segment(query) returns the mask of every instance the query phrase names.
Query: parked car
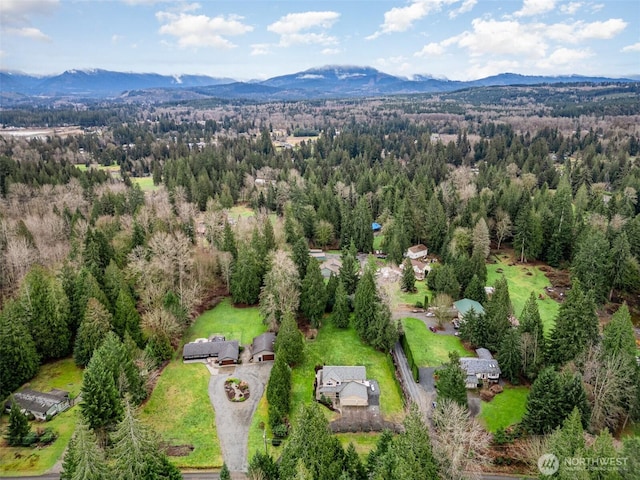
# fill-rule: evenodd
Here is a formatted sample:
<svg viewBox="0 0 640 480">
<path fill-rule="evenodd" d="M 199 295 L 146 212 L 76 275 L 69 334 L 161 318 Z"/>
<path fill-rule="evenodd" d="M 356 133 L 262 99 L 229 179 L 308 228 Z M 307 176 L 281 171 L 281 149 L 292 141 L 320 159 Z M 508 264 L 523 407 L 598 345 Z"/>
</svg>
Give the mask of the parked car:
<svg viewBox="0 0 640 480">
<path fill-rule="evenodd" d="M 459 329 L 460 325 L 458 320 L 457 319 L 452 321 L 454 329 Z"/>
<path fill-rule="evenodd" d="M 429 326 L 429 330 L 433 332 L 434 333 L 438 332 L 437 331 L 436 327 L 432 326 Z"/>
</svg>

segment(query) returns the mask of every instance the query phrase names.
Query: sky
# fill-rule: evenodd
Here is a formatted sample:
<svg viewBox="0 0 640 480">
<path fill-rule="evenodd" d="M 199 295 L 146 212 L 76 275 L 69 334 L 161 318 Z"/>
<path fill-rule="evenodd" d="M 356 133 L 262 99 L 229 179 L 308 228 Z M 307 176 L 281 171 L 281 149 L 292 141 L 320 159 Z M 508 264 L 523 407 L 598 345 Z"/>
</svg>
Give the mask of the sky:
<svg viewBox="0 0 640 480">
<path fill-rule="evenodd" d="M 471 80 L 505 72 L 533 75 L 581 74 L 620 77 L 640 74 L 640 1 L 636 0 L 319 0 L 203 0 L 197 1 L 131 0 L 0 0 L 0 69 L 40 75 L 57 74 L 70 69 L 100 69 L 129 72 L 151 72 L 170 75 L 199 74 L 243 80 L 262 79 L 326 65 L 370 66 L 387 73 L 408 77 L 423 75 L 460 80 Z"/>
</svg>

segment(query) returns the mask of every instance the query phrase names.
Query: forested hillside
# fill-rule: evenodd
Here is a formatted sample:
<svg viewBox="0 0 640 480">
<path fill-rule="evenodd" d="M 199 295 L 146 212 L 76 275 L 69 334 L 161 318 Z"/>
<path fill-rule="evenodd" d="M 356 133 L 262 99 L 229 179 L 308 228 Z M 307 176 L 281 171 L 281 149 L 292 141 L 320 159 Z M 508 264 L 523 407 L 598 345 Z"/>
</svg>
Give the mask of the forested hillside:
<svg viewBox="0 0 640 480">
<path fill-rule="evenodd" d="M 296 327 L 317 328 L 338 310 L 346 320 L 354 309 L 353 325 L 365 344 L 388 353 L 400 334 L 383 295 L 376 291 L 373 269 L 346 268 L 324 286 L 317 262 L 309 260 L 309 247 L 341 251 L 343 267 L 355 261 L 356 254 L 384 250 L 388 265 L 400 265 L 409 246 L 422 243 L 440 260 L 425 280 L 431 292 L 475 299 L 488 306 L 486 317 L 468 321 L 463 339 L 501 354 L 511 381 L 533 385 L 519 435 L 553 433 L 549 444 L 564 456 L 562 438 L 584 428 L 603 442 L 610 441 L 603 429 L 616 435 L 640 417 L 640 373 L 632 324 L 640 325 L 640 121 L 636 94 L 609 95 L 601 108 L 571 107 L 559 88 L 558 99 L 543 105 L 536 96 L 497 97 L 471 92 L 449 97 L 393 97 L 386 99 L 231 104 L 217 101 L 132 107 L 100 106 L 83 110 L 3 111 L 4 126 L 81 125 L 82 134 L 18 137 L 3 131 L 0 140 L 0 395 L 3 400 L 35 376 L 42 364 L 70 356 L 84 371 L 82 419 L 65 468 L 74 473 L 92 447 L 100 465 L 115 465 L 133 442 L 130 431 L 146 439 L 141 455 L 156 478 L 173 478 L 175 470 L 164 456 L 154 457 L 159 447 L 136 419 L 135 408 L 151 393 L 163 362 L 172 358 L 194 316 L 216 296 L 230 295 L 235 304 L 258 305 L 270 329 L 296 333 Z M 498 284 L 492 300 L 483 299 L 490 251 L 510 251 L 518 263 L 549 266 L 572 279 L 551 334 L 542 339 L 540 319 L 532 305 L 524 317 L 510 307 L 508 288 Z M 305 472 L 313 478 L 365 478 L 362 464 L 327 435 L 323 418 L 311 407 L 301 413 L 305 427 L 292 431 L 279 468 L 266 457 L 255 458 L 251 466 L 269 478 L 288 478 Z M 379 442 L 369 460 L 370 478 L 410 478 L 415 472 L 452 478 L 432 453 L 426 427 L 413 411 L 405 418 L 405 433 Z M 296 442 L 319 442 L 326 464 L 314 464 Z M 439 455 L 449 455 L 439 436 L 432 440 Z M 383 226 L 374 249 L 373 221 Z M 521 316 L 519 329 L 510 329 L 510 315 Z M 238 204 L 256 215 L 234 215 Z M 407 463 L 413 452 L 424 462 Z M 137 468 L 123 461 L 122 472 Z M 281 413 L 279 424 L 288 424 L 287 414 Z M 637 453 L 637 441 L 624 446 Z"/>
</svg>

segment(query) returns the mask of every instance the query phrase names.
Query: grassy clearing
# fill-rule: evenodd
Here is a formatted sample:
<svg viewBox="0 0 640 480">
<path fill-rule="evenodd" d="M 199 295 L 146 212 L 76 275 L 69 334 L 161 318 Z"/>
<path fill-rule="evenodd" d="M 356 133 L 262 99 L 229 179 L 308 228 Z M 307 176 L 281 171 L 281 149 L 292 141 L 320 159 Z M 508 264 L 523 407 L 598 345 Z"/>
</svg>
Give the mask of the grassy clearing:
<svg viewBox="0 0 640 480">
<path fill-rule="evenodd" d="M 353 328 L 343 330 L 335 328 L 328 320 L 323 327 L 319 330 L 317 338 L 306 342 L 305 358 L 303 364 L 294 368 L 292 378 L 293 382 L 292 395 L 292 410 L 294 417 L 301 405 L 313 401 L 313 387 L 316 365 L 365 365 L 367 372 L 367 377 L 378 381 L 381 391 L 381 411 L 384 417 L 391 421 L 401 421 L 404 415 L 403 402 L 400 388 L 395 378 L 393 365 L 389 355 L 375 350 L 361 341 Z"/>
<path fill-rule="evenodd" d="M 205 312 L 199 316 L 189 330 L 186 336 L 186 341 L 192 341 L 198 338 L 208 337 L 213 334 L 220 334 L 226 336 L 227 339 L 238 339 L 242 345 L 250 344 L 254 337 L 266 332 L 267 328 L 262 321 L 258 308 L 253 307 L 247 308 L 237 308 L 232 305 L 231 300 L 227 298 L 213 309 Z"/>
<path fill-rule="evenodd" d="M 264 437 L 263 438 L 264 431 L 261 427 L 262 423 L 266 429 L 267 449 L 267 453 L 276 458 L 280 455 L 281 447 L 273 447 L 270 440 L 273 436 L 268 421 L 268 404 L 265 392 L 254 414 L 249 432 L 248 447 L 248 458 L 250 459 L 258 452 L 263 453 L 265 452 Z"/>
<path fill-rule="evenodd" d="M 457 351 L 460 356 L 476 356 L 471 352 L 467 351 L 463 346 L 459 338 L 451 335 L 440 335 L 429 331 L 423 321 L 413 318 L 403 318 L 402 323 L 407 340 L 412 352 L 414 360 L 419 367 L 435 367 L 441 365 L 449 360 L 448 355 L 450 351 Z"/>
<path fill-rule="evenodd" d="M 425 283 L 417 281 L 415 285 L 417 290 L 415 293 L 401 291 L 400 282 L 396 282 L 390 285 L 388 290 L 393 309 L 397 309 L 403 307 L 414 307 L 417 302 L 423 303 L 426 294 L 430 297 L 429 290 Z"/>
<path fill-rule="evenodd" d="M 255 212 L 249 206 L 245 205 L 236 205 L 228 210 L 228 216 L 231 218 L 243 218 L 255 216 Z"/>
<path fill-rule="evenodd" d="M 381 247 L 384 241 L 385 236 L 382 234 L 378 234 L 380 235 L 374 235 L 373 246 L 374 250 L 381 250 Z"/>
<path fill-rule="evenodd" d="M 149 400 L 141 410 L 141 419 L 153 427 L 163 440 L 173 445 L 191 445 L 195 448 L 188 456 L 170 457 L 174 464 L 182 468 L 199 468 L 222 467 L 222 457 L 215 424 L 215 414 L 208 395 L 208 388 L 210 373 L 201 363 L 183 364 L 182 359 L 174 359 L 164 370 Z"/>
<path fill-rule="evenodd" d="M 337 439 L 338 438 L 345 449 L 348 447 L 349 443 L 353 443 L 356 450 L 363 462 L 365 461 L 370 451 L 374 449 L 381 435 L 379 432 L 371 432 L 367 433 L 346 433 L 336 434 Z"/>
<path fill-rule="evenodd" d="M 4 440 L 4 434 L 8 424 L 8 415 L 3 415 L 0 424 L 0 476 L 16 476 L 39 475 L 51 469 L 61 457 L 75 429 L 80 409 L 76 406 L 58 415 L 52 420 L 48 422 L 29 422 L 33 430 L 50 427 L 58 433 L 58 438 L 50 445 L 44 448 L 29 448 L 8 447 Z M 47 392 L 54 388 L 68 390 L 73 397 L 77 397 L 82 384 L 82 370 L 76 366 L 71 357 L 43 365 L 35 378 L 25 385 L 26 388 Z"/>
<path fill-rule="evenodd" d="M 520 316 L 523 308 L 532 290 L 536 295 L 543 294 L 545 299 L 543 300 L 537 299 L 538 307 L 546 335 L 554 325 L 556 316 L 559 309 L 559 304 L 554 300 L 548 297 L 544 288 L 551 285 L 548 279 L 540 269 L 534 266 L 520 265 L 509 266 L 510 258 L 505 258 L 501 255 L 500 257 L 495 257 L 500 261 L 495 264 L 487 264 L 488 277 L 487 281 L 488 285 L 492 285 L 503 275 L 506 277 L 509 287 L 510 298 L 514 307 L 514 312 L 516 316 Z M 503 269 L 502 273 L 497 272 L 498 269 Z"/>
<path fill-rule="evenodd" d="M 505 428 L 516 423 L 520 422 L 525 412 L 526 401 L 529 393 L 528 387 L 522 386 L 505 386 L 504 391 L 493 398 L 492 402 L 481 402 L 481 410 L 479 417 L 489 432 L 494 432 L 501 428 Z"/>
<path fill-rule="evenodd" d="M 142 191 L 156 191 L 161 187 L 158 185 L 154 185 L 152 176 L 146 177 L 131 177 L 131 181 L 139 185 Z"/>
</svg>

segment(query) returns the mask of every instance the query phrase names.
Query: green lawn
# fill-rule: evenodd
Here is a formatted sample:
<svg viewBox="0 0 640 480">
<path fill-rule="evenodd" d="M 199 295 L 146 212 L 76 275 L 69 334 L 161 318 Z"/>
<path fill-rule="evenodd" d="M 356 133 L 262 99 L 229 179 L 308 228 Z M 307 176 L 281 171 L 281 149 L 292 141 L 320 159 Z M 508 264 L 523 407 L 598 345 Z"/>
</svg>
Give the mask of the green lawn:
<svg viewBox="0 0 640 480">
<path fill-rule="evenodd" d="M 277 458 L 280 454 L 280 449 L 271 445 L 272 432 L 269 426 L 268 417 L 268 404 L 265 393 L 261 399 L 253 418 L 249 433 L 248 446 L 248 458 L 251 459 L 256 452 L 265 453 L 263 431 L 260 427 L 262 423 L 266 429 L 267 451 L 271 456 Z"/>
<path fill-rule="evenodd" d="M 253 209 L 246 205 L 236 205 L 228 210 L 228 217 L 236 219 L 240 217 L 244 218 L 255 216 Z"/>
<path fill-rule="evenodd" d="M 292 412 L 294 417 L 301 405 L 313 401 L 313 385 L 316 365 L 365 365 L 367 372 L 367 377 L 378 381 L 381 391 L 380 403 L 383 416 L 390 421 L 400 422 L 404 415 L 403 400 L 399 385 L 396 380 L 391 357 L 387 354 L 375 350 L 361 341 L 353 328 L 345 329 L 338 329 L 326 320 L 324 326 L 319 330 L 317 338 L 306 342 L 305 358 L 303 364 L 294 368 L 292 378 L 293 382 L 292 395 Z"/>
<path fill-rule="evenodd" d="M 383 234 L 378 234 L 380 235 L 374 235 L 373 246 L 374 250 L 381 250 L 382 243 L 384 242 L 384 238 L 385 238 Z"/>
<path fill-rule="evenodd" d="M 184 364 L 179 357 L 169 363 L 163 371 L 149 400 L 141 409 L 141 419 L 152 427 L 161 436 L 162 440 L 172 445 L 191 445 L 195 448 L 188 456 L 170 457 L 174 464 L 182 468 L 222 467 L 222 458 L 215 423 L 215 414 L 208 395 L 208 388 L 210 373 L 204 365 L 199 363 Z"/>
<path fill-rule="evenodd" d="M 432 295 L 430 293 L 428 288 L 424 282 L 417 281 L 415 285 L 417 290 L 415 293 L 405 292 L 401 290 L 399 281 L 389 286 L 390 298 L 391 298 L 392 308 L 395 309 L 402 307 L 414 307 L 417 302 L 423 303 L 426 294 L 431 299 Z"/>
<path fill-rule="evenodd" d="M 208 337 L 213 334 L 220 334 L 225 336 L 229 340 L 239 339 L 241 345 L 251 344 L 253 338 L 267 331 L 267 326 L 263 323 L 258 308 L 254 307 L 246 308 L 235 308 L 228 297 L 214 308 L 205 312 L 199 316 L 186 334 L 186 341 L 192 341 L 198 338 Z"/>
<path fill-rule="evenodd" d="M 131 179 L 134 183 L 138 184 L 143 191 L 154 191 L 159 189 L 159 185 L 154 185 L 152 176 L 146 177 L 132 177 Z"/>
<path fill-rule="evenodd" d="M 444 335 L 436 334 L 428 330 L 423 321 L 415 318 L 403 318 L 402 323 L 406 338 L 413 355 L 414 360 L 419 367 L 435 367 L 447 362 L 449 360 L 448 355 L 450 351 L 457 351 L 460 356 L 475 356 L 475 354 L 466 350 L 463 346 L 459 338 L 452 335 Z"/>
<path fill-rule="evenodd" d="M 544 288 L 551 285 L 548 279 L 538 267 L 518 264 L 513 266 L 509 266 L 510 258 L 505 258 L 501 257 L 496 257 L 500 263 L 486 265 L 488 274 L 487 285 L 494 285 L 502 274 L 506 277 L 509 287 L 510 297 L 517 317 L 520 316 L 525 303 L 532 290 L 538 297 L 539 293 L 544 295 L 544 300 L 537 299 L 540 314 L 546 335 L 555 324 L 555 318 L 559 309 L 559 304 L 554 300 L 548 297 Z M 503 269 L 502 273 L 497 272 L 498 269 Z"/>
<path fill-rule="evenodd" d="M 366 433 L 341 433 L 336 435 L 345 449 L 345 451 L 350 443 L 353 443 L 356 450 L 363 462 L 365 461 L 370 451 L 374 449 L 381 435 L 379 432 L 370 432 Z"/>
<path fill-rule="evenodd" d="M 59 435 L 55 442 L 44 448 L 27 448 L 7 447 L 4 438 L 4 432 L 8 425 L 8 415 L 2 415 L 0 422 L 0 477 L 9 476 L 16 476 L 39 475 L 51 469 L 61 457 L 75 429 L 79 408 L 76 406 L 59 415 L 49 422 L 30 422 L 31 428 L 34 429 L 52 427 Z M 47 392 L 54 388 L 66 390 L 74 397 L 78 395 L 82 382 L 82 370 L 69 358 L 43 365 L 35 378 L 25 385 L 26 388 Z"/>
<path fill-rule="evenodd" d="M 504 428 L 517 423 L 521 420 L 525 412 L 525 406 L 529 391 L 528 387 L 520 386 L 505 386 L 504 392 L 496 395 L 491 402 L 481 402 L 481 410 L 479 417 L 489 432 L 494 432 L 500 428 Z"/>
</svg>

